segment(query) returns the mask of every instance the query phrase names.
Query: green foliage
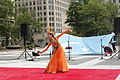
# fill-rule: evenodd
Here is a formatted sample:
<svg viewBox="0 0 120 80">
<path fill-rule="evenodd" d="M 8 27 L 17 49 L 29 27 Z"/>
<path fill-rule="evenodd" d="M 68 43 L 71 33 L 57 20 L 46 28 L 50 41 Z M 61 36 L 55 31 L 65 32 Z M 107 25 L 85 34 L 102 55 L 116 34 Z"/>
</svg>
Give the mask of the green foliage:
<svg viewBox="0 0 120 80">
<path fill-rule="evenodd" d="M 76 33 L 81 35 L 88 36 L 98 35 L 110 33 L 112 30 L 113 24 L 113 20 L 116 16 L 118 12 L 118 9 L 116 5 L 112 3 L 108 2 L 104 2 L 103 0 L 79 0 L 79 2 L 73 1 L 71 1 L 71 3 L 69 7 L 69 10 L 67 12 L 68 18 L 66 22 L 67 24 L 68 22 L 70 26 L 72 26 L 74 32 L 76 32 Z"/>
<path fill-rule="evenodd" d="M 14 21 L 13 23 L 14 15 L 14 9 L 15 7 L 13 5 L 13 1 L 11 0 L 0 0 L 0 36 L 2 36 L 6 37 L 6 47 L 8 44 L 8 40 L 9 36 L 13 35 L 12 34 L 13 28 Z"/>
<path fill-rule="evenodd" d="M 18 26 L 18 30 L 20 33 L 20 25 L 23 24 L 28 24 L 29 25 L 28 28 L 28 37 L 27 35 L 28 38 L 26 39 L 31 40 L 32 40 L 32 37 L 34 33 L 41 33 L 42 32 L 42 28 L 43 24 L 42 22 L 37 20 L 34 18 L 36 13 L 35 12 L 34 10 L 28 11 L 28 9 L 24 6 L 25 7 L 21 7 L 18 14 L 17 12 L 16 15 L 16 19 L 15 17 L 16 21 L 16 25 Z"/>
<path fill-rule="evenodd" d="M 15 16 L 16 22 L 18 25 L 26 23 L 28 24 L 32 24 L 34 21 L 34 17 L 33 19 L 35 12 L 33 11 L 28 12 L 27 8 L 26 7 L 22 7 L 20 8 L 18 13 L 16 13 L 16 18 Z"/>
<path fill-rule="evenodd" d="M 7 36 L 5 35 L 9 36 L 12 29 L 13 22 L 12 22 L 14 14 L 14 9 L 13 2 L 10 0 L 0 0 L 0 36 Z"/>
</svg>

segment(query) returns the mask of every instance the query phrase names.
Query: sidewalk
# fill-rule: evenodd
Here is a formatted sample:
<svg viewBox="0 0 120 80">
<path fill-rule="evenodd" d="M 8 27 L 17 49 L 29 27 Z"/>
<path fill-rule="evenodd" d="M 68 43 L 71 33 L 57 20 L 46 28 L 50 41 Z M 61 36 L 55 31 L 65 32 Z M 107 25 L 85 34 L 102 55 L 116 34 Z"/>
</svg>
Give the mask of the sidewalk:
<svg viewBox="0 0 120 80">
<path fill-rule="evenodd" d="M 71 57 L 69 61 L 68 58 L 70 56 L 66 55 L 67 63 L 68 61 L 69 68 L 80 69 L 120 69 L 120 60 L 116 57 L 118 56 L 116 56 L 111 59 L 110 60 L 110 56 L 103 56 L 103 59 L 101 59 L 101 55 L 71 55 Z M 25 60 L 24 56 L 23 54 L 19 60 L 18 57 L 22 54 L 24 50 L 12 50 L 6 51 L 6 50 L 4 51 L 0 51 L 0 67 L 24 67 L 28 68 L 26 67 L 30 68 L 28 67 L 35 68 L 44 68 L 46 67 L 48 63 L 50 58 L 49 54 L 40 54 L 40 56 L 36 57 L 38 58 L 34 60 L 36 61 L 29 61 Z M 30 56 L 27 55 L 28 58 L 26 59 L 30 60 L 31 59 Z M 29 51 L 28 50 L 29 54 L 33 55 L 31 54 L 32 52 L 32 51 Z"/>
</svg>

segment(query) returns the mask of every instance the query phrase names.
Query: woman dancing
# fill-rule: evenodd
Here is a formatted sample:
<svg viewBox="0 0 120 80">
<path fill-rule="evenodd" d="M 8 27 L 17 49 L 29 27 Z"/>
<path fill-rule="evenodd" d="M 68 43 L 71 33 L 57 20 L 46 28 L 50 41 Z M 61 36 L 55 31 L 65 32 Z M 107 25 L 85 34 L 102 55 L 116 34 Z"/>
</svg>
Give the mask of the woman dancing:
<svg viewBox="0 0 120 80">
<path fill-rule="evenodd" d="M 43 73 L 47 72 L 48 73 L 54 73 L 67 72 L 68 71 L 68 67 L 64 53 L 64 49 L 63 48 L 60 44 L 58 40 L 60 36 L 61 36 L 66 33 L 70 31 L 69 29 L 66 31 L 65 31 L 59 35 L 55 37 L 53 35 L 49 30 L 48 35 L 49 41 L 47 47 L 42 51 L 38 52 L 41 53 L 42 53 L 46 51 L 47 49 L 48 51 L 48 48 L 52 45 L 54 49 L 52 55 L 52 56 L 46 68 L 43 72 Z"/>
</svg>

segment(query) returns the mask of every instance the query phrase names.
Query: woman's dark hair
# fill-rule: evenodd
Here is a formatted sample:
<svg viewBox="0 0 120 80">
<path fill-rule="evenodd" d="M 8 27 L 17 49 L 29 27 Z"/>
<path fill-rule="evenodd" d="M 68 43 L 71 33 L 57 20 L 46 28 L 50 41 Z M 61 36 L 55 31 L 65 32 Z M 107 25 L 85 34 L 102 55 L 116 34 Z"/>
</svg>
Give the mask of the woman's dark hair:
<svg viewBox="0 0 120 80">
<path fill-rule="evenodd" d="M 55 36 L 51 33 L 48 34 L 52 35 L 53 39 L 54 37 Z"/>
<path fill-rule="evenodd" d="M 56 40 L 56 39 L 52 33 L 48 33 L 53 36 L 52 37 Z"/>
<path fill-rule="evenodd" d="M 45 45 L 47 46 L 48 44 L 46 41 Z"/>
</svg>

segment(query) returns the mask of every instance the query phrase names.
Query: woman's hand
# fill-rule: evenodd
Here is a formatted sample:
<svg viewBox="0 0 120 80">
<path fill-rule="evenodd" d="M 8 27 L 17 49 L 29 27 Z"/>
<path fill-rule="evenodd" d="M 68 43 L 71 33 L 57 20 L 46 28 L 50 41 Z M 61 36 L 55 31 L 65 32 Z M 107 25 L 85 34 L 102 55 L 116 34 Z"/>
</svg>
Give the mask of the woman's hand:
<svg viewBox="0 0 120 80">
<path fill-rule="evenodd" d="M 73 31 L 71 30 L 69 26 L 68 31 L 71 32 Z"/>
<path fill-rule="evenodd" d="M 39 51 L 37 51 L 37 54 L 42 53 Z"/>
</svg>

